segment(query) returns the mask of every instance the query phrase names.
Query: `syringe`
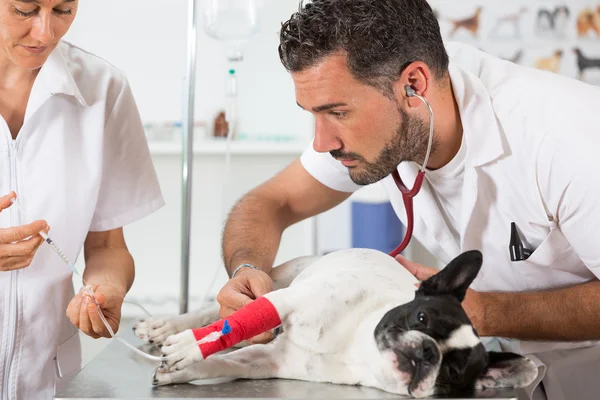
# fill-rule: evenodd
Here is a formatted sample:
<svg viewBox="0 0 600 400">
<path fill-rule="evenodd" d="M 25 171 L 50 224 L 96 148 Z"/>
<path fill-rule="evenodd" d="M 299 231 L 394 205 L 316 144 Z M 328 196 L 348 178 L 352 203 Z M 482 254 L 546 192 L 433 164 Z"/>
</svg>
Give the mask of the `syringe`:
<svg viewBox="0 0 600 400">
<path fill-rule="evenodd" d="M 99 312 L 100 317 L 112 336 L 114 336 L 114 332 L 111 327 L 106 320 L 101 310 L 101 308 L 95 296 L 91 285 L 87 284 L 83 277 L 79 272 L 75 266 L 67 256 L 56 244 L 44 231 L 40 231 L 39 233 L 42 237 L 67 265 L 72 271 L 74 273 L 80 277 L 84 286 L 83 287 L 86 292 L 93 300 L 96 305 Z M 27 215 L 23 209 L 20 204 L 16 202 L 16 199 L 12 198 L 11 203 L 16 205 L 23 215 Z"/>
<path fill-rule="evenodd" d="M 44 231 L 40 231 L 39 233 L 44 239 L 52 248 L 56 252 L 75 274 L 81 277 L 81 278 L 83 282 L 83 278 L 75 266 L 69 259 L 66 255 L 54 242 Z M 84 283 L 85 285 L 85 280 Z"/>
<path fill-rule="evenodd" d="M 54 242 L 44 231 L 40 231 L 39 233 L 42 237 L 61 258 L 69 267 L 75 274 L 81 277 L 83 283 L 87 286 L 87 283 L 83 279 L 81 275 L 74 265 L 67 256 Z M 23 215 L 27 215 L 26 214 L 22 207 L 17 203 L 15 198 L 12 198 L 10 201 L 20 210 Z"/>
</svg>

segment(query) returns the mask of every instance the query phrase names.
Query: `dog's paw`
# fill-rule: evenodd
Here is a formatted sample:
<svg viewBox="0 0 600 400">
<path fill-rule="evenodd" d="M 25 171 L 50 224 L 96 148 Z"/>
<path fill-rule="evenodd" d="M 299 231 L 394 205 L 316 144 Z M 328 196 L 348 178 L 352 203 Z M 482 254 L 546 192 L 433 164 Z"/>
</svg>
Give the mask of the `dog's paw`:
<svg viewBox="0 0 600 400">
<path fill-rule="evenodd" d="M 166 361 L 163 361 L 162 368 L 171 372 L 183 370 L 186 367 L 196 362 L 204 359 L 192 330 L 189 329 L 177 334 L 169 336 L 165 341 L 161 349 L 164 357 L 166 357 Z"/>
<path fill-rule="evenodd" d="M 161 366 L 156 368 L 152 377 L 152 386 L 161 386 L 173 384 L 181 384 L 190 382 L 196 379 L 190 375 L 187 370 L 170 372 L 163 367 L 165 366 Z"/>
<path fill-rule="evenodd" d="M 134 334 L 139 338 L 151 344 L 154 344 L 158 346 L 162 345 L 168 337 L 179 332 L 177 326 L 172 319 L 167 318 L 165 319 L 152 317 L 139 321 L 133 328 Z"/>
</svg>

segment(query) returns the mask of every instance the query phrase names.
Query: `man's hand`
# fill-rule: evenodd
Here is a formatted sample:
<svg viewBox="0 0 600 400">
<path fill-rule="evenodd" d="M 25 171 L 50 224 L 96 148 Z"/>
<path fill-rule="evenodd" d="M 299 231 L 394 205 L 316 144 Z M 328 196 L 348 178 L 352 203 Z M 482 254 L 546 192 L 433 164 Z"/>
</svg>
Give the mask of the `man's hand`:
<svg viewBox="0 0 600 400">
<path fill-rule="evenodd" d="M 271 292 L 273 283 L 269 275 L 264 272 L 248 268 L 243 268 L 238 272 L 234 278 L 230 279 L 218 294 L 217 299 L 221 307 L 219 313 L 221 318 L 226 318 L 242 307 L 267 293 Z M 267 343 L 273 339 L 273 331 L 268 331 L 247 341 L 256 345 L 258 343 Z"/>
<path fill-rule="evenodd" d="M 99 316 L 96 305 L 91 297 L 82 289 L 70 302 L 67 309 L 67 315 L 72 323 L 76 327 L 89 336 L 96 339 L 101 337 L 110 338 L 110 333 Z M 124 290 L 113 285 L 101 283 L 103 284 L 91 284 L 95 296 L 107 321 L 116 335 L 119 327 L 121 316 L 121 310 L 125 294 Z"/>
<path fill-rule="evenodd" d="M 483 304 L 484 296 L 483 294 L 469 288 L 462 303 L 462 306 L 470 320 L 480 336 L 486 336 L 484 324 L 484 308 Z M 439 270 L 413 262 L 400 255 L 396 256 L 397 261 L 420 281 L 424 281 L 439 272 Z"/>
</svg>

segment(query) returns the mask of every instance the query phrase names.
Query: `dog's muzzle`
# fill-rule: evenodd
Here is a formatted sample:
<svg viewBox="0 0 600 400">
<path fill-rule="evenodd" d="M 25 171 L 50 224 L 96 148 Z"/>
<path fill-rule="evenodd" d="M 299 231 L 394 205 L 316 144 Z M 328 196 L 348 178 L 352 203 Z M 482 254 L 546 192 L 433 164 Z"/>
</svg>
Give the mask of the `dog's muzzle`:
<svg viewBox="0 0 600 400">
<path fill-rule="evenodd" d="M 418 331 L 409 331 L 394 335 L 397 337 L 391 337 L 387 333 L 379 342 L 380 351 L 391 352 L 395 355 L 395 367 L 403 374 L 410 376 L 410 382 L 408 385 L 409 394 L 417 398 L 426 397 L 433 394 L 435 385 L 442 359 L 442 354 L 438 345 L 430 336 Z"/>
</svg>

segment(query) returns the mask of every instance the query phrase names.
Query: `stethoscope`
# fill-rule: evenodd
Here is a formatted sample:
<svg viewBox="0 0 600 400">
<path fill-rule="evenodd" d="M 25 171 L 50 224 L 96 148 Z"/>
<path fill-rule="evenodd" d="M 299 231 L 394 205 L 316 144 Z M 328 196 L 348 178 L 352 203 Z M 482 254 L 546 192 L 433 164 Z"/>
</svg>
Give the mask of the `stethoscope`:
<svg viewBox="0 0 600 400">
<path fill-rule="evenodd" d="M 419 171 L 412 189 L 408 189 L 400 177 L 397 168 L 391 173 L 396 185 L 401 192 L 407 215 L 407 227 L 405 237 L 398 247 L 388 254 L 393 257 L 401 253 L 408 245 L 412 237 L 414 221 L 413 198 L 418 194 L 421 189 L 426 169 L 432 146 L 434 125 L 434 113 L 428 101 L 416 93 L 414 89 L 406 84 L 405 89 L 408 97 L 415 97 L 419 99 L 428 107 L 429 113 L 429 138 L 427 150 L 424 162 Z M 509 247 L 511 261 L 515 262 L 527 260 L 531 255 L 534 252 L 524 246 L 519 235 L 515 222 L 511 222 L 511 231 Z"/>
<path fill-rule="evenodd" d="M 428 101 L 416 93 L 414 89 L 406 84 L 405 89 L 408 97 L 415 97 L 419 99 L 428 107 L 429 113 L 429 138 L 428 145 L 424 161 L 416 177 L 413 187 L 409 190 L 403 182 L 396 167 L 392 173 L 393 178 L 402 195 L 407 217 L 407 227 L 404 239 L 396 249 L 389 253 L 390 256 L 394 257 L 401 253 L 407 246 L 411 240 L 414 224 L 413 198 L 418 194 L 421 189 L 426 169 L 432 146 L 434 125 L 434 116 L 433 111 Z"/>
</svg>

